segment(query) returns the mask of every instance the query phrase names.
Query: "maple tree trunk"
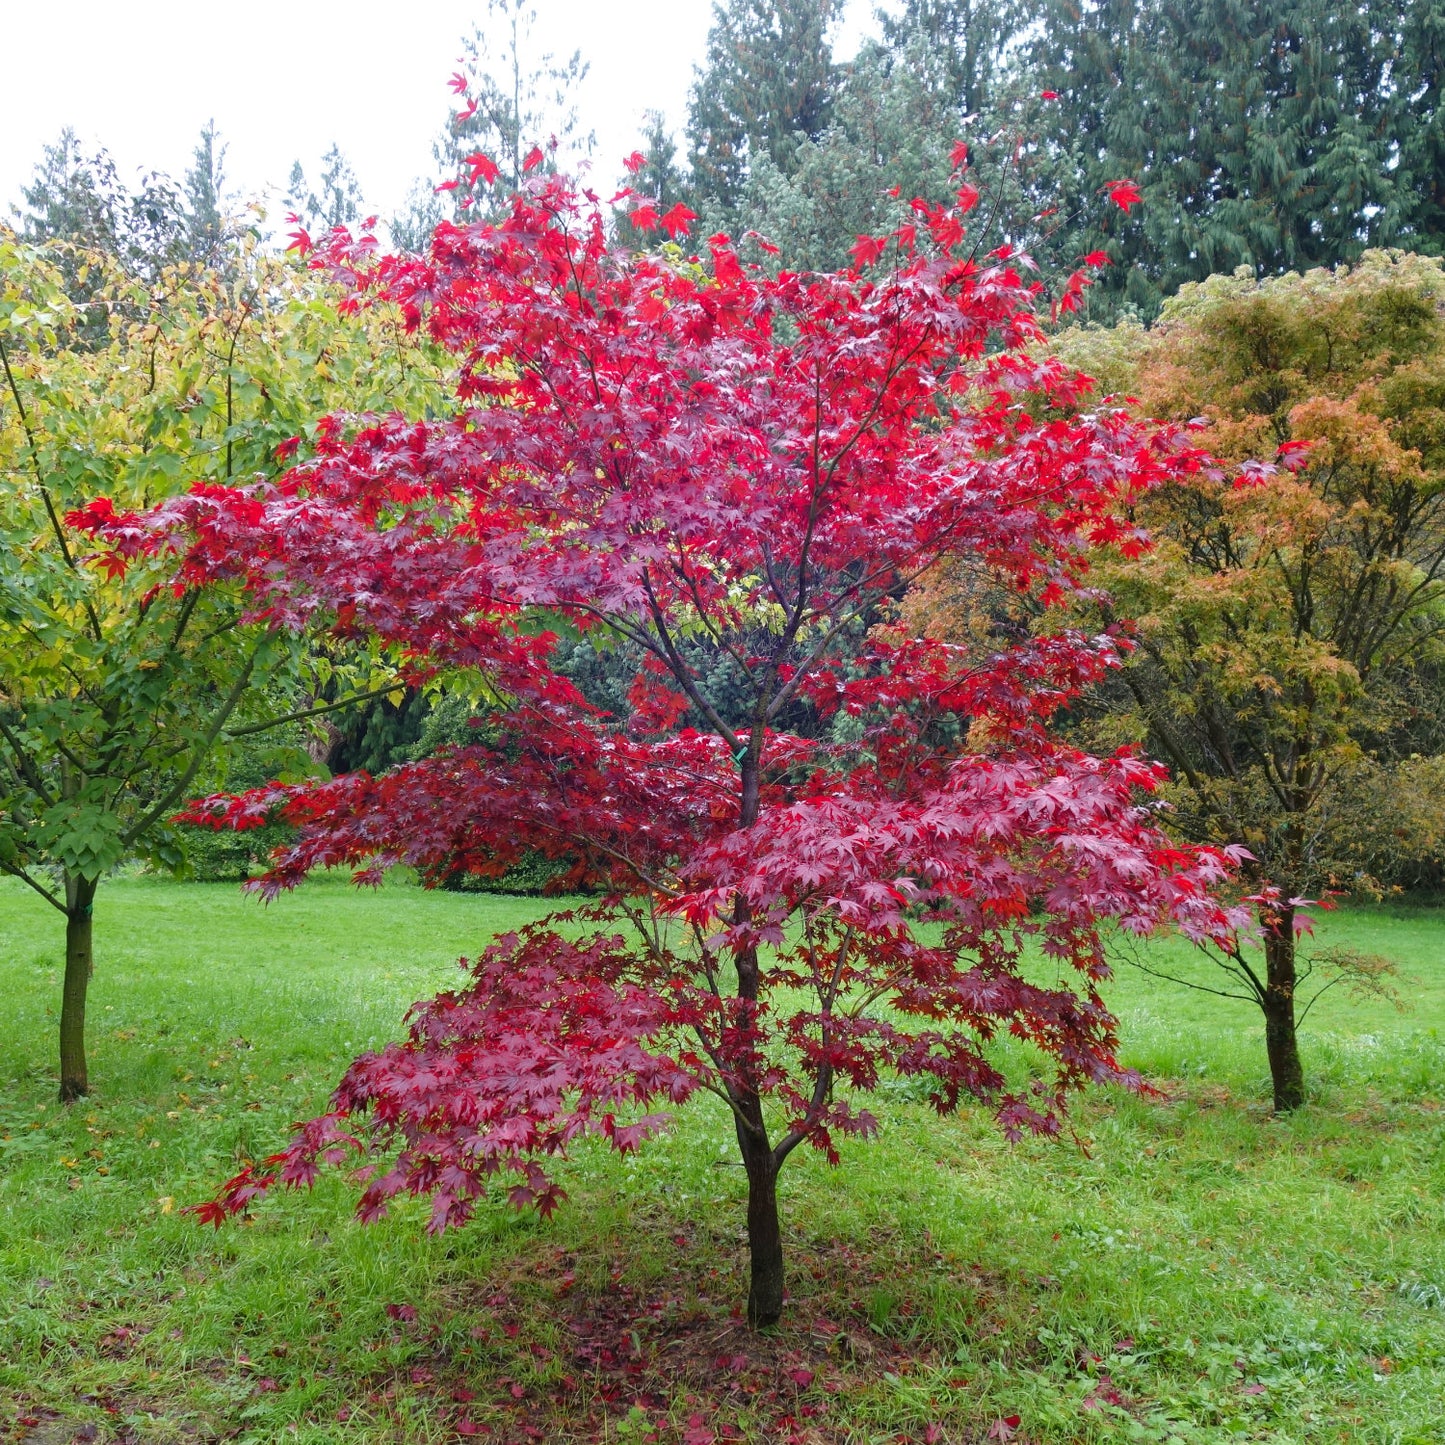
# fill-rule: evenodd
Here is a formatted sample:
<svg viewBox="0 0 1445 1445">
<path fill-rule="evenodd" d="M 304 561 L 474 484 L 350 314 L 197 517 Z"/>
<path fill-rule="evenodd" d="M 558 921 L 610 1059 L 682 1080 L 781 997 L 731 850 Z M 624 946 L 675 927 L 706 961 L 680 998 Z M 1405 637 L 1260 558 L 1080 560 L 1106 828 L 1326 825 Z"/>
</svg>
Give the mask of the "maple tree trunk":
<svg viewBox="0 0 1445 1445">
<path fill-rule="evenodd" d="M 747 1227 L 750 1257 L 750 1285 L 747 1315 L 749 1326 L 757 1330 L 776 1324 L 782 1315 L 784 1292 L 784 1261 L 777 1198 L 778 1166 L 767 1133 L 760 1096 L 746 1078 L 733 1092 L 738 1111 L 737 1136 L 748 1181 Z M 760 812 L 757 754 L 751 749 L 740 765 L 741 783 L 740 827 L 753 826 Z M 756 947 L 743 948 L 736 957 L 738 997 L 751 1009 L 756 1006 L 761 985 L 761 967 Z M 750 911 L 744 897 L 738 896 L 733 920 L 740 925 L 750 920 Z"/>
<path fill-rule="evenodd" d="M 1296 953 L 1292 910 L 1288 910 L 1281 924 L 1265 932 L 1266 988 L 1262 1004 L 1265 1020 L 1266 1045 L 1273 1087 L 1274 1107 L 1277 1112 L 1287 1112 L 1300 1107 L 1304 1101 L 1304 1080 L 1298 1045 L 1295 1011 Z"/>
<path fill-rule="evenodd" d="M 85 1015 L 87 992 L 92 970 L 93 903 L 98 881 L 67 875 L 65 881 L 66 903 L 66 956 L 60 1029 L 60 1100 L 67 1103 L 86 1095 L 89 1091 L 85 1047 Z"/>
<path fill-rule="evenodd" d="M 750 1259 L 750 1284 L 747 1313 L 748 1323 L 754 1330 L 776 1324 L 781 1317 L 784 1299 L 784 1263 L 776 1184 L 778 1169 L 764 1133 L 753 1134 L 739 1122 L 737 1132 L 748 1182 L 747 1228 Z M 761 1132 L 762 1116 L 760 1103 L 754 1095 L 747 1113 L 754 1113 Z"/>
</svg>

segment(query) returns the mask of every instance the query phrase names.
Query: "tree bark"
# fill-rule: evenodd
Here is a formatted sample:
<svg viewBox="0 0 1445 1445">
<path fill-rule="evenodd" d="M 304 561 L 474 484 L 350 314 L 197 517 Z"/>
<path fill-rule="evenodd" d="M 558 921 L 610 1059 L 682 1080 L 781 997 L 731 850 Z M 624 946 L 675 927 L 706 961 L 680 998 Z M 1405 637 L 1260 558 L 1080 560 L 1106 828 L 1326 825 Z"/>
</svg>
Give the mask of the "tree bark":
<svg viewBox="0 0 1445 1445">
<path fill-rule="evenodd" d="M 1273 1087 L 1274 1107 L 1277 1112 L 1290 1112 L 1304 1104 L 1304 1076 L 1298 1047 L 1295 1008 L 1296 964 L 1296 941 L 1293 926 L 1293 909 L 1285 908 L 1265 931 L 1266 987 L 1262 1005 L 1265 1018 L 1266 1045 Z"/>
<path fill-rule="evenodd" d="M 782 1315 L 784 1288 L 783 1253 L 776 1187 L 779 1164 L 770 1145 L 760 1097 L 749 1067 L 743 1067 L 730 1090 L 737 1111 L 736 1132 L 749 1185 L 747 1223 L 750 1258 L 750 1286 L 747 1317 L 750 1327 L 757 1329 L 775 1325 Z M 742 1007 L 738 1022 L 751 1031 L 761 987 L 760 959 L 755 944 L 741 948 L 736 956 L 737 995 Z M 758 764 L 759 729 L 755 728 L 746 753 L 740 761 L 740 827 L 747 828 L 756 822 L 760 809 L 760 784 Z M 734 922 L 740 926 L 750 922 L 750 908 L 740 893 L 735 901 Z"/>
<path fill-rule="evenodd" d="M 60 1101 L 68 1103 L 85 1096 L 89 1092 L 85 1045 L 85 1016 L 87 992 L 93 966 L 92 952 L 93 904 L 98 881 L 67 875 L 65 881 L 66 907 L 66 956 L 60 1029 Z"/>
<path fill-rule="evenodd" d="M 757 1329 L 775 1325 L 781 1317 L 784 1299 L 784 1259 L 777 1196 L 777 1165 L 763 1129 L 760 1101 L 753 1095 L 751 1110 L 745 1107 L 745 1112 L 756 1113 L 757 1134 L 752 1132 L 738 1120 L 737 1132 L 748 1183 L 747 1229 L 750 1258 L 750 1284 L 747 1312 L 749 1327 Z"/>
</svg>

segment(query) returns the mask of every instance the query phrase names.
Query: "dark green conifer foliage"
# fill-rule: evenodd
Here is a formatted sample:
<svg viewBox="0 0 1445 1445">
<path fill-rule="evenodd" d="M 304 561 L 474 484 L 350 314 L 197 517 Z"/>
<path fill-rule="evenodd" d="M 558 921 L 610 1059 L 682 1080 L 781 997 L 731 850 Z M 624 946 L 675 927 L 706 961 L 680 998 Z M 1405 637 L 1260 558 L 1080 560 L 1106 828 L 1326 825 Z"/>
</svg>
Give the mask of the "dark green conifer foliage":
<svg viewBox="0 0 1445 1445">
<path fill-rule="evenodd" d="M 154 172 L 141 175 L 133 191 L 121 179 L 114 161 L 103 147 L 87 153 L 72 128 L 66 127 L 53 145 L 44 146 L 29 183 L 21 188 L 22 205 L 10 207 L 15 230 L 26 240 L 38 244 L 63 243 L 55 258 L 68 279 L 68 292 L 75 301 L 87 300 L 91 284 L 81 278 L 82 265 L 68 256 L 63 246 L 73 246 L 77 252 L 98 251 L 116 259 L 128 272 L 148 279 L 186 255 L 184 208 L 181 192 L 167 176 Z"/>
<path fill-rule="evenodd" d="M 329 770 L 337 773 L 361 770 L 376 775 L 410 757 L 431 711 L 431 703 L 426 695 L 418 691 L 407 691 L 399 702 L 384 696 L 343 715 L 335 727 L 332 742 L 324 761 Z"/>
<path fill-rule="evenodd" d="M 1399 64 L 1403 43 L 1401 6 L 1378 0 L 1147 0 L 1044 0 L 1026 72 L 1039 89 L 1058 91 L 1060 111 L 1040 181 L 1067 218 L 1058 240 L 1072 254 L 1103 248 L 1116 264 L 1101 286 L 1105 312 L 1128 302 L 1147 315 L 1184 282 L 1247 264 L 1259 274 L 1352 260 L 1371 245 L 1394 244 L 1419 236 L 1417 187 L 1429 148 L 1409 134 L 1412 105 Z M 1128 217 L 1110 207 L 1102 187 L 1122 175 L 1139 181 L 1145 204 Z M 1405 25 L 1419 27 L 1406 6 Z M 1413 170 L 1399 164 L 1408 149 Z"/>
<path fill-rule="evenodd" d="M 727 215 L 737 206 L 752 168 L 764 154 L 783 175 L 792 174 L 801 144 L 821 137 L 829 122 L 837 77 L 828 34 L 843 9 L 841 0 L 728 0 L 715 4 L 704 66 L 698 71 L 691 94 L 687 132 L 694 186 L 701 201 Z"/>
<path fill-rule="evenodd" d="M 982 115 L 994 104 L 1008 45 L 1027 18 L 1018 0 L 907 0 L 898 14 L 881 14 L 884 38 L 895 54 L 914 53 L 914 66 L 924 70 L 934 97 L 963 116 Z"/>
<path fill-rule="evenodd" d="M 983 193 L 972 230 L 981 254 L 1004 241 L 1025 240 L 1030 201 L 1020 185 L 1014 152 L 1018 118 L 1002 112 L 1005 55 L 1020 19 L 1012 0 L 912 0 L 901 14 L 884 18 L 885 42 L 866 42 L 852 61 L 836 67 L 828 125 L 818 137 L 798 139 L 786 169 L 765 153 L 754 159 L 732 221 L 737 230 L 755 229 L 784 247 L 793 263 L 829 270 L 847 265 L 857 235 L 887 232 L 906 218 L 913 196 L 947 198 L 958 183 L 952 154 L 955 140 L 966 139 L 970 148 L 969 180 Z"/>
<path fill-rule="evenodd" d="M 1396 129 L 1398 164 L 1395 203 L 1401 211 L 1394 225 L 1401 242 L 1414 250 L 1435 254 L 1445 253 L 1445 96 L 1445 0 L 1409 0 L 1402 8 L 1399 54 L 1394 73 L 1400 119 Z"/>
<path fill-rule="evenodd" d="M 20 189 L 24 205 L 11 208 L 19 233 L 30 242 L 58 240 L 73 242 L 112 253 L 116 250 L 120 223 L 117 200 L 121 190 L 113 161 L 103 150 L 86 156 L 74 130 L 66 126 L 54 144 L 43 147 L 41 160 L 37 163 L 30 183 Z"/>
</svg>

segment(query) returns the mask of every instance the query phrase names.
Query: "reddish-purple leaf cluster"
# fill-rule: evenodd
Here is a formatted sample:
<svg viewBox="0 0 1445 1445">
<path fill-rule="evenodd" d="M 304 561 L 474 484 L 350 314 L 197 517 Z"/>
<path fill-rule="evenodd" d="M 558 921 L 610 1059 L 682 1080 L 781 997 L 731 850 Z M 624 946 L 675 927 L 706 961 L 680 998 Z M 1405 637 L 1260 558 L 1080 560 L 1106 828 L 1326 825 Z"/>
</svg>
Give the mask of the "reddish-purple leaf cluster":
<svg viewBox="0 0 1445 1445">
<path fill-rule="evenodd" d="M 664 1121 L 644 1115 L 620 1124 L 616 1112 L 653 1099 L 682 1103 L 697 1086 L 699 1061 L 688 1055 L 674 1061 L 645 1046 L 666 1024 L 667 1006 L 653 992 L 625 980 L 631 955 L 620 940 L 596 936 L 578 946 L 545 929 L 498 939 L 476 963 L 472 985 L 461 993 L 445 994 L 413 1010 L 409 1039 L 354 1061 L 337 1089 L 334 1112 L 305 1126 L 291 1148 L 267 1162 L 281 1183 L 310 1184 L 318 1161 L 358 1143 L 342 1130 L 343 1118 L 369 1111 L 373 1143 L 385 1142 L 396 1150 L 391 1168 L 370 1178 L 358 1208 L 364 1221 L 382 1217 L 390 1200 L 402 1192 L 432 1196 L 432 1231 L 465 1221 L 493 1175 L 510 1174 L 509 1198 L 550 1214 L 560 1195 L 538 1162 L 586 1133 L 598 1133 L 623 1152 L 636 1148 Z M 247 1174 L 232 1182 L 220 1205 L 205 1212 L 214 1219 L 252 1199 L 259 1182 Z"/>
</svg>

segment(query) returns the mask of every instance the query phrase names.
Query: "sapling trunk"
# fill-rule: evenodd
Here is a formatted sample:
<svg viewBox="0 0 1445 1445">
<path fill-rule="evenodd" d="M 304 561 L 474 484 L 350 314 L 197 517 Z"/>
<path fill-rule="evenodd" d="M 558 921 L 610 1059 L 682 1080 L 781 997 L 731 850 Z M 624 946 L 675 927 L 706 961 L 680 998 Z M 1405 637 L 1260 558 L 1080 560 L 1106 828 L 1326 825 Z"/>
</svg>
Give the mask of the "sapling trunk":
<svg viewBox="0 0 1445 1445">
<path fill-rule="evenodd" d="M 781 1318 L 784 1295 L 784 1261 L 777 1196 L 778 1167 L 762 1127 L 762 1110 L 755 1095 L 744 1107 L 744 1112 L 755 1116 L 759 1132 L 755 1134 L 739 1120 L 737 1132 L 748 1184 L 747 1227 L 750 1262 L 750 1283 L 747 1312 L 748 1324 L 754 1329 L 772 1326 Z"/>
<path fill-rule="evenodd" d="M 779 1165 L 769 1141 L 760 1097 L 749 1079 L 733 1087 L 738 1142 L 748 1182 L 747 1228 L 750 1258 L 750 1283 L 747 1318 L 752 1329 L 769 1327 L 781 1319 L 784 1291 L 784 1264 L 776 1185 Z M 751 827 L 759 816 L 759 773 L 756 743 L 751 743 L 740 763 L 741 798 L 740 826 Z M 738 997 L 749 1013 L 756 1008 L 761 984 L 761 964 L 756 946 L 742 948 L 736 957 Z M 750 914 L 746 900 L 739 894 L 733 919 L 738 926 L 749 922 Z"/>
<path fill-rule="evenodd" d="M 65 880 L 66 954 L 60 1029 L 60 1100 L 70 1102 L 89 1093 L 85 1045 L 85 1013 L 88 988 L 93 966 L 92 946 L 93 906 L 98 881 L 67 875 Z"/>
<path fill-rule="evenodd" d="M 1266 1046 L 1271 1074 L 1275 1111 L 1284 1113 L 1300 1107 L 1304 1104 L 1304 1079 L 1298 1044 L 1295 1007 L 1296 969 L 1296 941 L 1293 926 L 1293 910 L 1286 910 L 1284 917 L 1265 931 L 1266 986 L 1261 1004 L 1265 1019 Z"/>
</svg>

